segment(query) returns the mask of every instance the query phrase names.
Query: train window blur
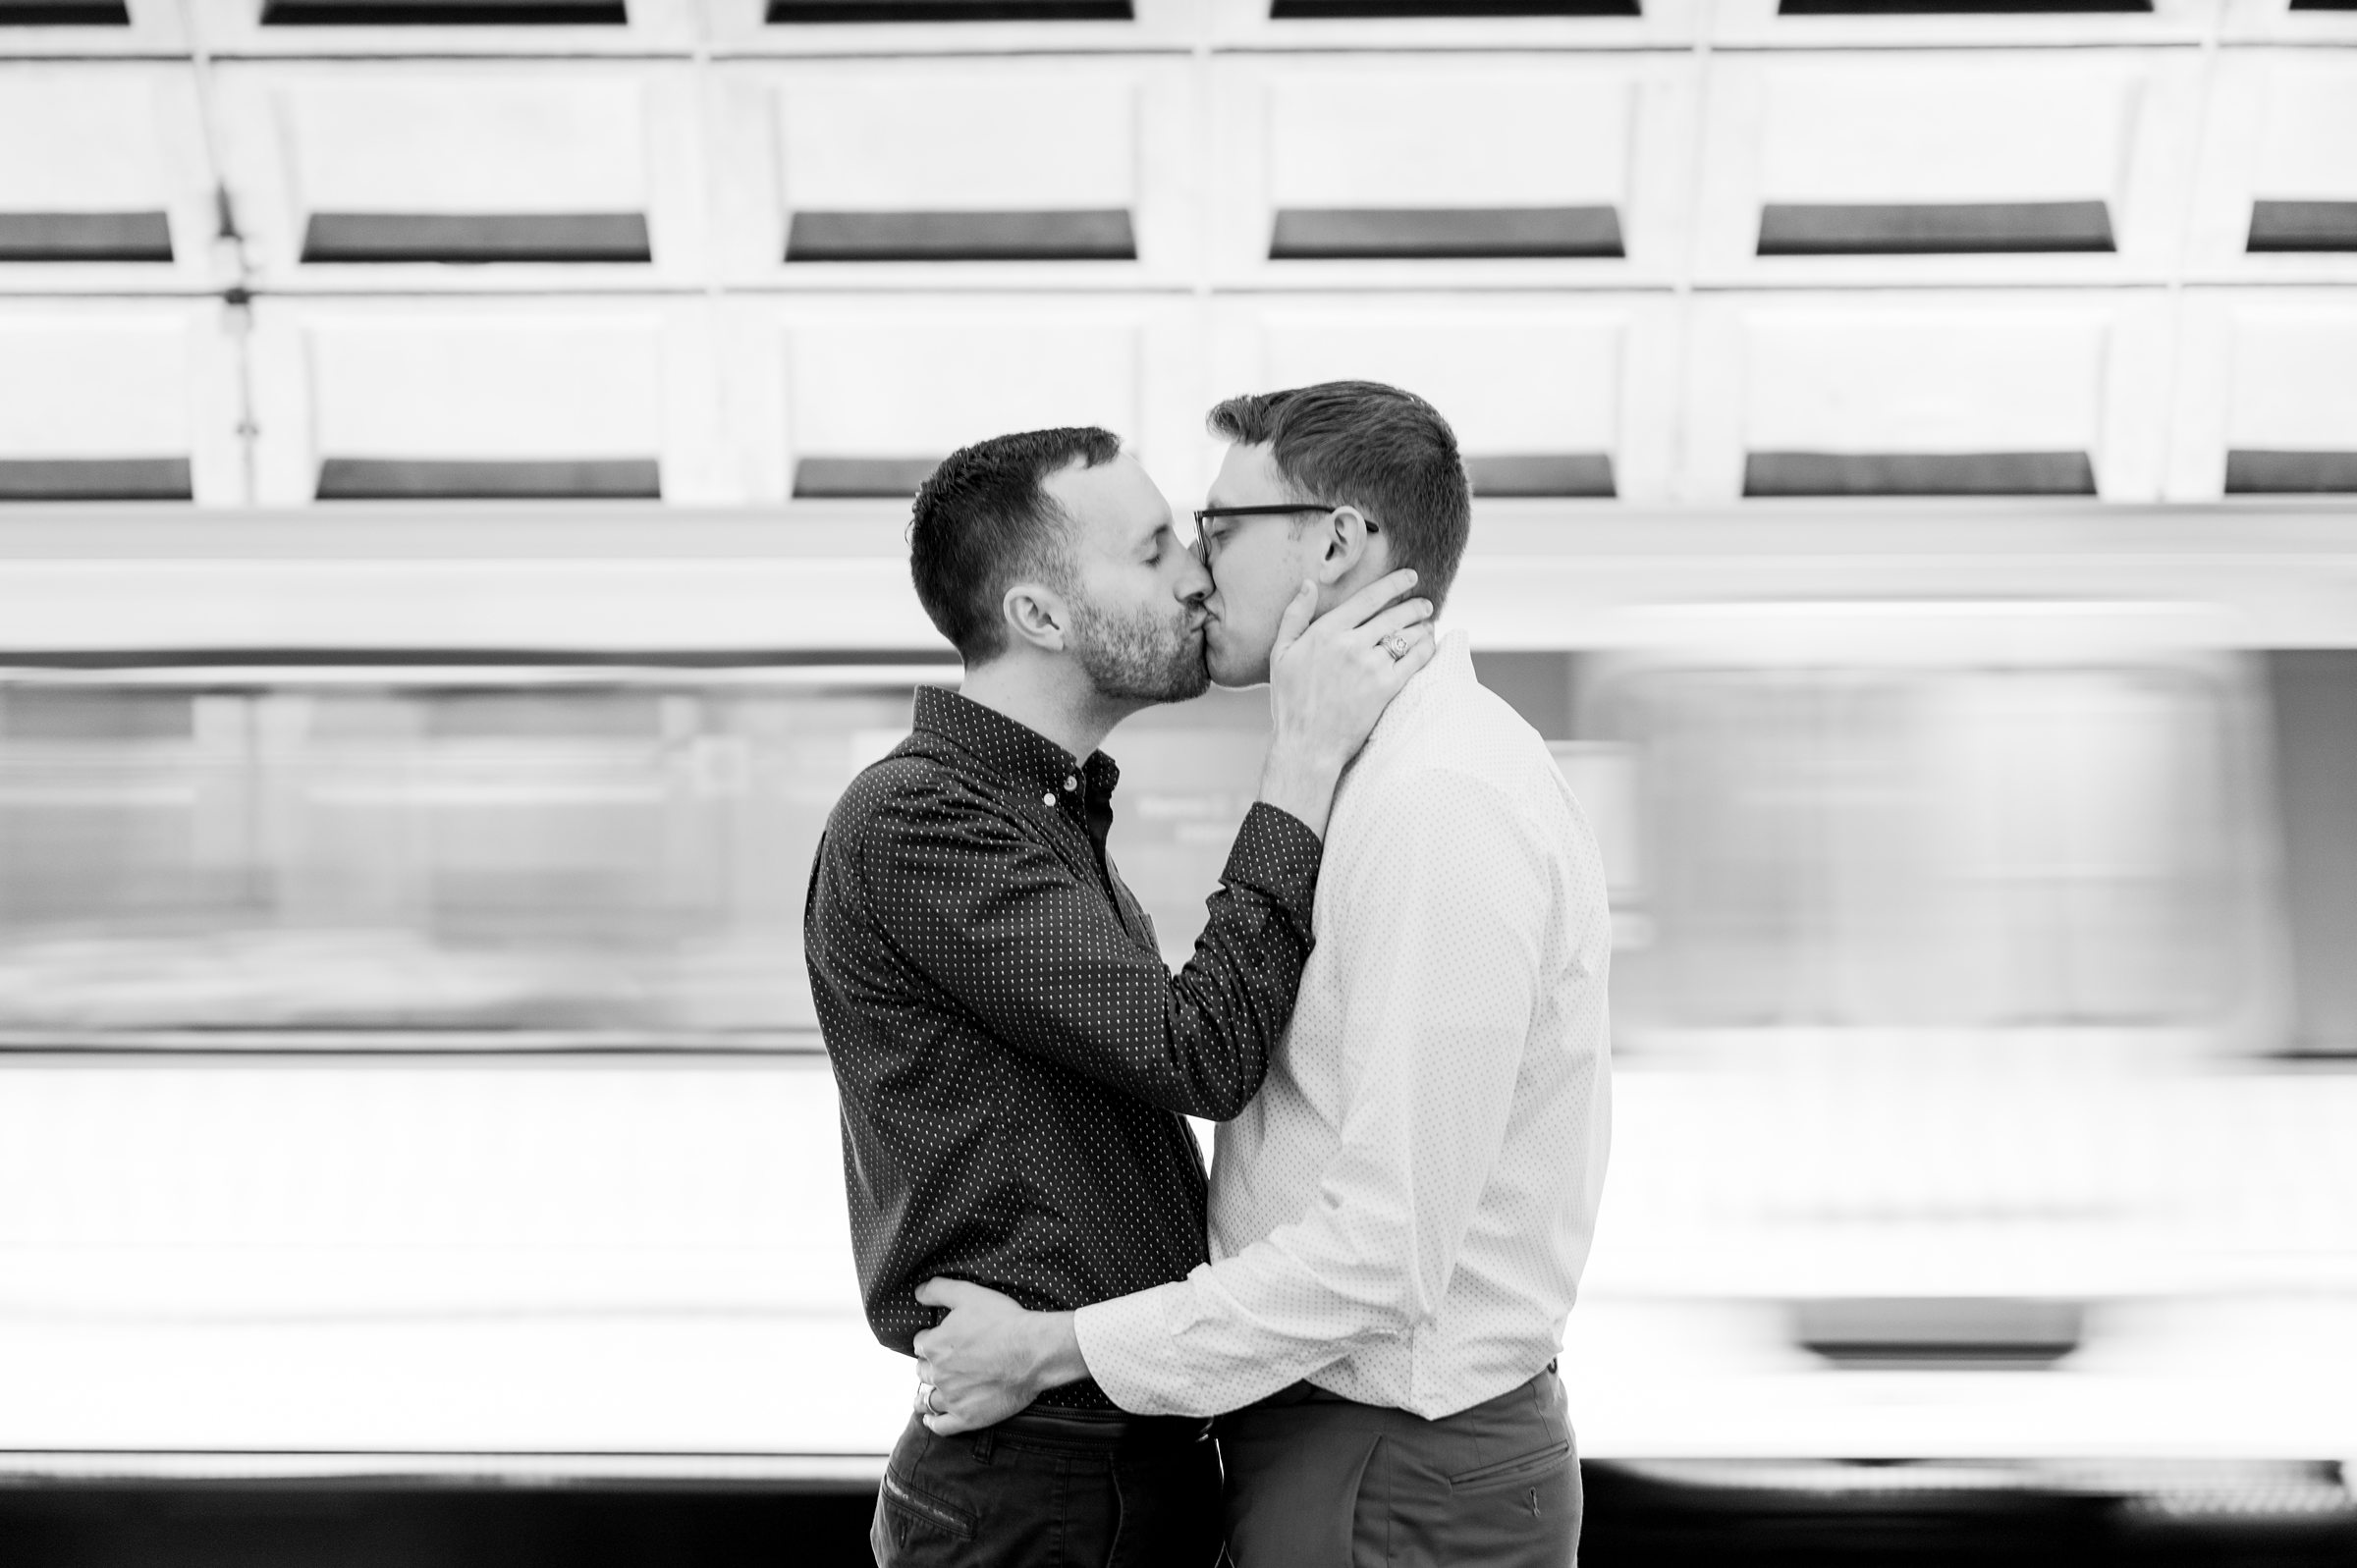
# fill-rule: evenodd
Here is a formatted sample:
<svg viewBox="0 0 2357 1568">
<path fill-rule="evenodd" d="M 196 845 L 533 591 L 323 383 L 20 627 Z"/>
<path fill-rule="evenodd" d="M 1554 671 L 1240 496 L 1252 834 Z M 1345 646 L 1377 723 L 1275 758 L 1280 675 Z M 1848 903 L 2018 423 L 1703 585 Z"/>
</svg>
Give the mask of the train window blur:
<svg viewBox="0 0 2357 1568">
<path fill-rule="evenodd" d="M 758 1036 L 811 1026 L 798 917 L 810 860 L 825 815 L 854 771 L 907 732 L 909 691 L 684 682 L 637 687 L 318 685 L 218 690 L 78 682 L 21 683 L 0 694 L 0 1036 L 183 1030 L 586 1030 L 616 1032 L 640 1043 Z"/>
<path fill-rule="evenodd" d="M 1647 884 L 1616 963 L 1616 1007 L 1633 1022 L 1688 1027 L 2160 1026 L 2215 1018 L 2239 1000 L 2242 912 L 2225 691 L 2198 672 L 2156 669 L 1856 670 L 1673 669 L 1633 672 L 1591 693 L 1592 727 L 1634 748 L 1642 771 Z"/>
</svg>

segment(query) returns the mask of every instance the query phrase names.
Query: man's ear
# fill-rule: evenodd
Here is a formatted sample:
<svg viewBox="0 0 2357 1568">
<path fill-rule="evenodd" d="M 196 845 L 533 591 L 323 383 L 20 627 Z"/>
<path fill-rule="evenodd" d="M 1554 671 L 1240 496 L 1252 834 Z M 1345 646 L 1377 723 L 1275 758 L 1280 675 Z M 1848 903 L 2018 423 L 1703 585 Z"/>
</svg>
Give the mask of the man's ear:
<svg viewBox="0 0 2357 1568">
<path fill-rule="evenodd" d="M 1019 582 L 1010 586 L 1002 598 L 1002 614 L 1012 636 L 1043 651 L 1062 651 L 1068 647 L 1072 622 L 1069 604 L 1057 590 L 1037 582 Z"/>
<path fill-rule="evenodd" d="M 1314 572 L 1322 583 L 1333 584 L 1346 577 L 1363 560 L 1372 545 L 1371 531 L 1362 513 L 1354 506 L 1337 508 L 1323 522 L 1319 556 Z"/>
</svg>

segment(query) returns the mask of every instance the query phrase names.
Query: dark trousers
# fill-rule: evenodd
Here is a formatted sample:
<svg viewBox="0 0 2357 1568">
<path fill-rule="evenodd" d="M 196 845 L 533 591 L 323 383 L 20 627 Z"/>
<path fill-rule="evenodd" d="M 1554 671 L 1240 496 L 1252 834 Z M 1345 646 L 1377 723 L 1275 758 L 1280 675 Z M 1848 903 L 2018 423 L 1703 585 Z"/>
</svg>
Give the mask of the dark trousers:
<svg viewBox="0 0 2357 1568">
<path fill-rule="evenodd" d="M 913 1416 L 890 1456 L 869 1540 L 881 1568 L 988 1564 L 1014 1568 L 1212 1568 L 1220 1552 L 1221 1478 L 1217 1451 L 1204 1422 L 1067 1411 L 1033 1411 L 978 1433 L 937 1438 Z"/>
<path fill-rule="evenodd" d="M 1552 1368 L 1507 1394 L 1435 1422 L 1396 1409 L 1355 1404 L 1302 1383 L 1216 1423 L 1226 1469 L 1226 1542 L 1234 1568 L 1427 1568 L 1477 1564 L 1484 1568 L 1573 1568 L 1583 1496 L 1562 1384 Z"/>
</svg>

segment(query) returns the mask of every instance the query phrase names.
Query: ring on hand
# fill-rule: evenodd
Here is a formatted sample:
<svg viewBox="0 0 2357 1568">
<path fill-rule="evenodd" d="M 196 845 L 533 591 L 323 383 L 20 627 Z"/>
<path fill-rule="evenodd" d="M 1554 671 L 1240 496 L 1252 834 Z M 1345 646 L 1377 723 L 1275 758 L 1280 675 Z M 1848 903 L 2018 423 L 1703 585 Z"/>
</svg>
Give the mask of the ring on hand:
<svg viewBox="0 0 2357 1568">
<path fill-rule="evenodd" d="M 1389 655 L 1396 662 L 1403 658 L 1411 646 L 1410 640 L 1404 631 L 1396 630 L 1383 638 L 1379 644 Z"/>
<path fill-rule="evenodd" d="M 935 1404 L 933 1395 L 937 1392 L 936 1385 L 930 1382 L 919 1382 L 920 1396 L 925 1413 L 933 1415 L 942 1415 L 947 1413 Z"/>
</svg>

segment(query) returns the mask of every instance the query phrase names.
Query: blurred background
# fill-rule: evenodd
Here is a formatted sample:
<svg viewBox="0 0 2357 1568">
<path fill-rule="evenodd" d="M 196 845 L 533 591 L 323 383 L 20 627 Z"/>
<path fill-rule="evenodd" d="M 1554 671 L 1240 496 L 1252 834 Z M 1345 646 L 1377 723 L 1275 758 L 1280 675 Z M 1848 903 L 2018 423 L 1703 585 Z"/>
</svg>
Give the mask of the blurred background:
<svg viewBox="0 0 2357 1568">
<path fill-rule="evenodd" d="M 860 1321 L 845 1226 L 833 1094 L 800 963 L 799 907 L 818 825 L 855 770 L 906 732 L 911 687 L 959 674 L 906 586 L 906 496 L 949 449 L 1000 429 L 1090 421 L 1122 431 L 1178 507 L 1197 504 L 1217 454 L 1199 419 L 1219 396 L 1343 375 L 1400 382 L 1455 422 L 1479 494 L 1472 551 L 1450 606 L 1484 677 L 1548 737 L 1604 840 L 1615 907 L 1617 1127 L 1604 1217 L 1565 1362 L 1590 1496 L 1589 1561 L 2357 1562 L 2357 8 L 2328 0 L 0 0 L 0 1561 L 34 1565 L 852 1562 L 910 1379 Z M 1180 960 L 1258 775 L 1262 695 L 1219 693 L 1125 724 L 1117 857 Z"/>
</svg>

